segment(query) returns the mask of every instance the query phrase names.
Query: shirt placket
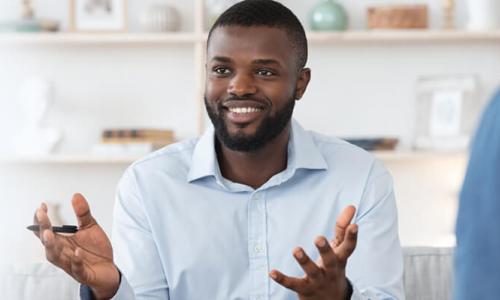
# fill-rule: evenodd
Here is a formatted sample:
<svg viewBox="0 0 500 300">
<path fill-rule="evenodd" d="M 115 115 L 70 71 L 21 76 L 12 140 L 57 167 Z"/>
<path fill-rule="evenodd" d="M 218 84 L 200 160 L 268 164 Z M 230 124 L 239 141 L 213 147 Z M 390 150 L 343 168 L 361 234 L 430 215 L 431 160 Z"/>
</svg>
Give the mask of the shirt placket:
<svg viewBox="0 0 500 300">
<path fill-rule="evenodd" d="M 267 233 L 265 201 L 263 192 L 255 192 L 251 197 L 248 206 L 248 226 L 249 238 L 248 242 L 249 264 L 249 268 L 251 284 L 250 295 L 250 300 L 261 300 L 268 299 L 268 287 L 269 283 L 268 270 Z"/>
</svg>

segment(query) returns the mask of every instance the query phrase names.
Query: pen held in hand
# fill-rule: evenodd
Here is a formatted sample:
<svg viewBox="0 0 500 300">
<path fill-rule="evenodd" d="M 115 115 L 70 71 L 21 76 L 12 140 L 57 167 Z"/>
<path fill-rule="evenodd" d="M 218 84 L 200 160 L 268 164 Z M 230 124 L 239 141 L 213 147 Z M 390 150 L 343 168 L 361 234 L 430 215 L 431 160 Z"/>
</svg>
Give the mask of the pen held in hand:
<svg viewBox="0 0 500 300">
<path fill-rule="evenodd" d="M 63 225 L 61 226 L 54 226 L 52 227 L 52 231 L 55 233 L 75 233 L 78 231 L 78 227 L 74 225 Z M 40 230 L 40 226 L 38 225 L 31 225 L 27 227 L 27 229 L 35 232 L 39 232 Z"/>
</svg>

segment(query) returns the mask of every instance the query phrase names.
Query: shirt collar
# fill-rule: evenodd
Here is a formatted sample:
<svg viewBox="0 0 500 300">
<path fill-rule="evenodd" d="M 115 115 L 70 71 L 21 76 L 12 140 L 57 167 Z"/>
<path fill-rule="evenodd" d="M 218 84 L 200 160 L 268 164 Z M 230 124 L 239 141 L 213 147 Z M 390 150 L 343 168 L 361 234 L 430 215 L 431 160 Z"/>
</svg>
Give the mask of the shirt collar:
<svg viewBox="0 0 500 300">
<path fill-rule="evenodd" d="M 292 169 L 292 171 L 299 169 L 318 169 L 316 170 L 328 169 L 328 166 L 323 156 L 309 131 L 304 130 L 300 124 L 294 119 L 292 119 L 292 127 L 289 145 L 288 148 L 288 164 L 287 169 Z"/>
<path fill-rule="evenodd" d="M 320 170 L 328 168 L 327 164 L 309 132 L 305 131 L 298 122 L 292 119 L 291 133 L 288 148 L 288 159 L 287 168 L 285 172 L 293 175 L 297 169 L 305 169 Z M 198 141 L 196 145 L 193 153 L 191 166 L 187 177 L 188 183 L 205 177 L 213 176 L 218 180 L 222 179 L 215 149 L 215 135 L 213 126 L 209 126 L 205 132 Z"/>
</svg>

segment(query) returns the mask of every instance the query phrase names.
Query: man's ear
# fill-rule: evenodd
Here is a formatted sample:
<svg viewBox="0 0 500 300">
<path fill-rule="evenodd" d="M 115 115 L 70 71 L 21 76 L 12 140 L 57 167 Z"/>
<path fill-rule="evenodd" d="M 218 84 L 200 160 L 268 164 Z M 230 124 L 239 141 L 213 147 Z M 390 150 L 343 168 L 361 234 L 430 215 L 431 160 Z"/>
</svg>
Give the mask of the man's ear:
<svg viewBox="0 0 500 300">
<path fill-rule="evenodd" d="M 305 92 L 309 82 L 311 78 L 311 70 L 308 68 L 303 68 L 299 73 L 295 89 L 296 100 L 297 100 L 301 99 Z"/>
</svg>

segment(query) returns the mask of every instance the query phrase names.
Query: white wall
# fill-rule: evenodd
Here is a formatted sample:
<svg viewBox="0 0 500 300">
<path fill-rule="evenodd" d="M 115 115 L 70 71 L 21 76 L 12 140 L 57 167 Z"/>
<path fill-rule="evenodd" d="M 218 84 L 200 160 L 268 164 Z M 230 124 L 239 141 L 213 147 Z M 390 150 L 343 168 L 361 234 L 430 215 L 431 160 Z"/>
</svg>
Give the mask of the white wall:
<svg viewBox="0 0 500 300">
<path fill-rule="evenodd" d="M 14 135 L 19 121 L 16 106 L 16 96 L 23 81 L 32 76 L 41 76 L 51 80 L 56 86 L 57 98 L 50 120 L 52 124 L 64 128 L 65 140 L 58 150 L 62 153 L 85 153 L 98 140 L 100 129 L 112 126 L 163 126 L 173 128 L 180 137 L 196 136 L 196 112 L 193 83 L 194 69 L 192 48 L 188 46 L 140 47 L 89 46 L 81 47 L 1 45 L 0 50 L 0 134 L 4 137 L 1 146 L 5 147 L 7 140 Z M 306 127 L 329 134 L 344 136 L 374 136 L 387 135 L 400 137 L 405 145 L 409 145 L 411 138 L 415 81 L 419 76 L 445 74 L 474 74 L 480 79 L 483 101 L 500 82 L 500 73 L 495 70 L 500 66 L 500 44 L 486 43 L 473 45 L 456 43 L 440 45 L 311 46 L 309 64 L 313 71 L 313 78 L 308 91 L 297 107 L 296 116 Z M 76 191 L 84 193 L 90 200 L 94 213 L 108 232 L 111 222 L 110 218 L 115 184 L 126 166 L 118 164 L 102 165 L 0 164 L 0 241 L 0 257 L 15 261 L 38 260 L 41 255 L 40 247 L 30 233 L 23 228 L 31 222 L 34 210 L 41 201 L 52 201 L 62 203 L 62 215 L 71 224 L 74 220 L 70 205 L 71 194 Z M 387 163 L 395 178 L 400 216 L 401 237 L 404 245 L 427 244 L 439 245 L 446 242 L 453 230 L 456 199 L 465 166 L 464 158 L 452 158 L 442 160 L 395 161 Z M 63 29 L 66 25 L 67 1 L 53 0 L 35 0 L 38 15 L 42 17 L 63 18 Z M 367 3 L 384 3 L 388 1 L 341 1 L 351 12 L 353 28 L 364 28 L 363 9 Z M 171 1 L 180 6 L 185 23 L 182 30 L 192 30 L 192 1 Z M 13 19 L 18 8 L 17 2 L 2 0 L 0 4 L 0 20 Z M 131 0 L 131 30 L 137 30 L 138 13 L 151 1 Z M 306 20 L 306 13 L 315 1 L 290 1 L 284 2 L 297 12 L 302 20 Z M 432 8 L 431 23 L 434 28 L 439 26 L 439 1 L 417 1 L 429 4 Z M 465 23 L 463 1 L 458 1 L 458 24 Z"/>
</svg>

